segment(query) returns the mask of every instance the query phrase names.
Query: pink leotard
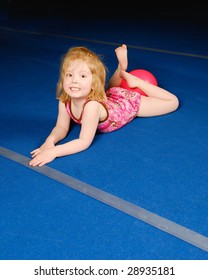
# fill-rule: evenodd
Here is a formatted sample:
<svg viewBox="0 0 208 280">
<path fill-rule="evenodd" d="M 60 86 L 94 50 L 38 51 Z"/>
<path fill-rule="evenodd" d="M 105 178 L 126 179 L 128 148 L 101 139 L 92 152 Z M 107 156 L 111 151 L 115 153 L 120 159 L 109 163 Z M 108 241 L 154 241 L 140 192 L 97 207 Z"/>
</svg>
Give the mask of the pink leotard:
<svg viewBox="0 0 208 280">
<path fill-rule="evenodd" d="M 106 91 L 107 99 L 106 101 L 100 102 L 105 108 L 107 112 L 107 116 L 106 119 L 98 124 L 98 132 L 104 133 L 111 132 L 120 128 L 129 122 L 136 117 L 139 110 L 140 105 L 141 97 L 140 93 L 131 90 L 118 87 L 112 87 Z M 76 119 L 73 115 L 71 111 L 70 101 L 66 103 L 66 109 L 71 118 L 77 123 L 81 125 L 82 115 L 81 115 L 80 119 Z M 89 101 L 88 100 L 85 104 Z M 83 110 L 84 112 L 84 107 Z"/>
</svg>

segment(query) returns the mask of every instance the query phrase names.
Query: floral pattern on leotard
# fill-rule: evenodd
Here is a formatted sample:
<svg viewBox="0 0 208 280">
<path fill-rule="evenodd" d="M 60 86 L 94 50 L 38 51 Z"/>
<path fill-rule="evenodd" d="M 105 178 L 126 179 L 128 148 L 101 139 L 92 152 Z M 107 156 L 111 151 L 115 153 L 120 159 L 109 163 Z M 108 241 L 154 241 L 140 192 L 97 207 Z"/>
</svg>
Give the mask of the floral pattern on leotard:
<svg viewBox="0 0 208 280">
<path fill-rule="evenodd" d="M 111 132 L 120 128 L 131 121 L 132 120 L 136 117 L 139 110 L 140 105 L 141 97 L 140 93 L 127 89 L 126 89 L 119 87 L 113 87 L 106 91 L 107 99 L 107 101 L 103 102 L 108 112 L 108 117 L 104 122 L 100 122 L 98 126 L 98 130 L 103 133 Z"/>
</svg>

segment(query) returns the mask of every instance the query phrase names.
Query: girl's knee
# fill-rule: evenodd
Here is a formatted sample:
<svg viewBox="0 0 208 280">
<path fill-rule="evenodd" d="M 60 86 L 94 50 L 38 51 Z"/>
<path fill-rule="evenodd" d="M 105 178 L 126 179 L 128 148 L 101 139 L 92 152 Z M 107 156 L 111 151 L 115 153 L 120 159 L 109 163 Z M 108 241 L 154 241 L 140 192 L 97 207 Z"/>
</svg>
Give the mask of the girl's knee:
<svg viewBox="0 0 208 280">
<path fill-rule="evenodd" d="M 176 110 L 178 109 L 179 105 L 179 99 L 175 96 L 174 95 L 173 102 L 173 109 Z"/>
</svg>

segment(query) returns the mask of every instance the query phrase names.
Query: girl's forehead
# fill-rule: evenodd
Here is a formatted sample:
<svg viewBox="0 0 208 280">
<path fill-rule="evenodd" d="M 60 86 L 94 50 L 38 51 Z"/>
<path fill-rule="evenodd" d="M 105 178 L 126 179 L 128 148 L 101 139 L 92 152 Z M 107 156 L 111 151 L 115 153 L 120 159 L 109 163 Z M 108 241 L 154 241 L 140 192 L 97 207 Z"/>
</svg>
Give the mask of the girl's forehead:
<svg viewBox="0 0 208 280">
<path fill-rule="evenodd" d="M 75 60 L 71 62 L 67 65 L 67 70 L 71 70 L 75 69 L 87 71 L 90 71 L 90 69 L 88 65 L 85 61 L 81 60 Z"/>
</svg>

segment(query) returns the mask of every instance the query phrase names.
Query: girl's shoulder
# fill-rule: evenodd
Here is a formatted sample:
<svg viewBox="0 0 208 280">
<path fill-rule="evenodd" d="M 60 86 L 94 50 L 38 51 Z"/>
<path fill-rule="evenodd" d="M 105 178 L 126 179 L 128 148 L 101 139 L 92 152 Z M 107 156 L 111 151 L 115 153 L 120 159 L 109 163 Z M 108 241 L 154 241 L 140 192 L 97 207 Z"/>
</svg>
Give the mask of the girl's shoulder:
<svg viewBox="0 0 208 280">
<path fill-rule="evenodd" d="M 108 113 L 107 114 L 107 109 L 104 102 L 93 100 L 89 100 L 85 103 L 84 108 L 83 112 L 84 111 L 88 111 L 92 112 L 93 111 L 97 111 L 99 114 L 99 119 L 101 120 L 105 119 Z"/>
</svg>

